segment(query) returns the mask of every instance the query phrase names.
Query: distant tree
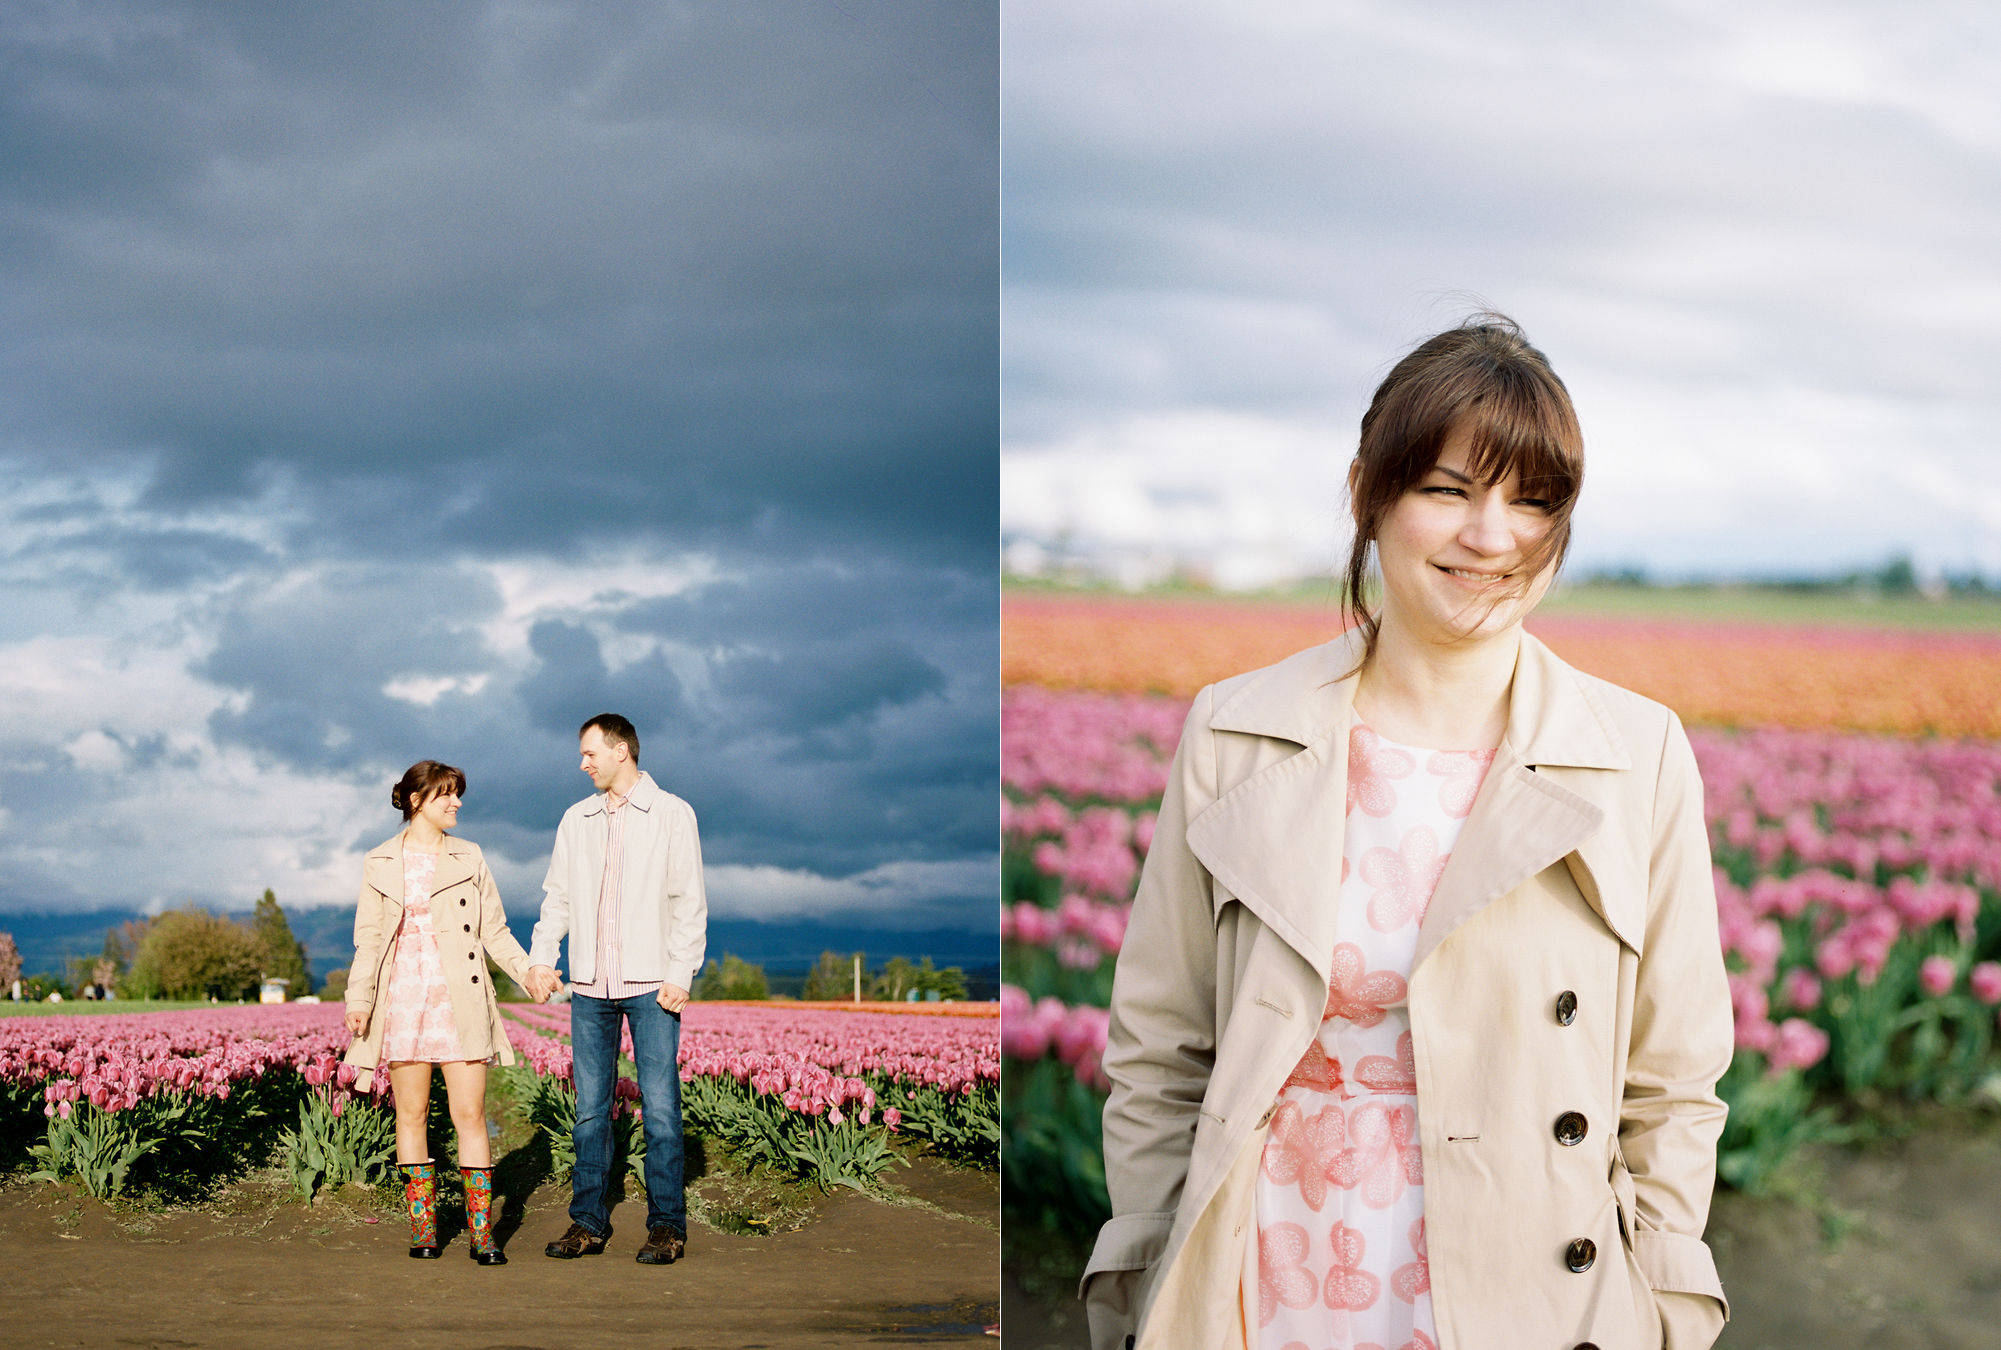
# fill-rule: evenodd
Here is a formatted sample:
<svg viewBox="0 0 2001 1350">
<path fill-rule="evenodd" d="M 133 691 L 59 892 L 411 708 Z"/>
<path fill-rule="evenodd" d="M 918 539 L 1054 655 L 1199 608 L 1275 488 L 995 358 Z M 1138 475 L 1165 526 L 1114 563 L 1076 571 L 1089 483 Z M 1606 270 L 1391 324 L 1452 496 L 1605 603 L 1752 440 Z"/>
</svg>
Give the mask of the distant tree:
<svg viewBox="0 0 2001 1350">
<path fill-rule="evenodd" d="M 349 967 L 340 967 L 329 972 L 324 983 L 318 992 L 323 1001 L 344 1001 L 349 979 Z"/>
<path fill-rule="evenodd" d="M 282 978 L 288 982 L 288 997 L 297 998 L 310 988 L 310 972 L 305 949 L 293 934 L 288 921 L 272 890 L 267 888 L 257 903 L 251 923 L 264 952 L 262 974 L 265 979 Z"/>
<path fill-rule="evenodd" d="M 1883 591 L 1896 594 L 1909 593 L 1917 589 L 1916 571 L 1909 555 L 1896 555 L 1876 575 L 1876 581 Z"/>
<path fill-rule="evenodd" d="M 254 995 L 264 968 L 266 949 L 258 934 L 245 925 L 191 906 L 164 914 L 154 921 L 135 963 L 133 983 L 145 982 L 167 998 L 196 999 L 211 997 L 230 1001 Z"/>
<path fill-rule="evenodd" d="M 10 995 L 13 983 L 21 977 L 22 961 L 18 948 L 10 933 L 0 932 L 0 998 Z"/>
<path fill-rule="evenodd" d="M 964 1001 L 967 997 L 967 983 L 963 969 L 956 966 L 934 969 L 930 957 L 925 957 L 918 975 L 918 988 L 922 997 L 935 992 L 941 1000 Z"/>
<path fill-rule="evenodd" d="M 768 983 L 764 969 L 726 952 L 720 965 L 711 958 L 697 980 L 691 997 L 700 1000 L 763 1000 L 769 997 Z"/>
<path fill-rule="evenodd" d="M 904 1001 L 911 990 L 916 987 L 917 966 L 901 955 L 890 958 L 867 986 L 867 998 L 876 1001 Z"/>
<path fill-rule="evenodd" d="M 139 975 L 139 956 L 154 920 L 146 917 L 140 917 L 108 930 L 101 958 L 115 962 L 116 972 L 112 981 L 118 998 L 141 999 L 158 996 L 157 974 L 149 978 Z"/>
<path fill-rule="evenodd" d="M 865 953 L 857 952 L 846 958 L 831 950 L 825 950 L 807 976 L 800 995 L 803 1001 L 848 1001 L 854 997 L 854 965 L 860 961 L 863 971 L 867 969 Z"/>
<path fill-rule="evenodd" d="M 921 964 L 912 964 L 906 957 L 898 956 L 887 961 L 870 986 L 869 997 L 877 1001 L 905 1001 L 914 991 L 921 1000 L 935 992 L 939 999 L 964 1000 L 968 993 L 963 971 L 960 967 L 935 968 L 931 957 L 923 958 Z"/>
</svg>

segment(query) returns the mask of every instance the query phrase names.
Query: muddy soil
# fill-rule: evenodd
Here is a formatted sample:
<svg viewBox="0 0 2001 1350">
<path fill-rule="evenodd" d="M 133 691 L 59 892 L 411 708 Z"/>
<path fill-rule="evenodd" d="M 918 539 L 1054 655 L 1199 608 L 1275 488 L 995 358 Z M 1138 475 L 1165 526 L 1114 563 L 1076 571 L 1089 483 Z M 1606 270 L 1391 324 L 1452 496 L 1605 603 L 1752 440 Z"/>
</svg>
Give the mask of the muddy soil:
<svg viewBox="0 0 2001 1350">
<path fill-rule="evenodd" d="M 1864 1146 L 1811 1149 L 1780 1196 L 1755 1199 L 1729 1192 L 1717 1196 L 1708 1235 L 1733 1309 L 1717 1350 L 1992 1350 L 2001 1346 L 2001 1119 L 1985 1116 L 1924 1118 L 1906 1136 Z M 1082 1350 L 1090 1344 L 1082 1308 L 1047 1277 L 1020 1280 L 1011 1269 L 1003 1287 L 1004 1344 L 1011 1350 Z"/>
<path fill-rule="evenodd" d="M 643 1196 L 617 1206 L 607 1253 L 565 1262 L 546 1258 L 541 1249 L 567 1227 L 568 1187 L 544 1181 L 519 1197 L 504 1197 L 498 1235 L 511 1260 L 504 1268 L 475 1266 L 453 1205 L 441 1204 L 449 1246 L 439 1261 L 409 1260 L 407 1223 L 375 1193 L 356 1190 L 305 1206 L 271 1172 L 255 1174 L 197 1207 L 152 1211 L 84 1199 L 73 1188 L 13 1180 L 0 1189 L 0 1347 L 140 1347 L 146 1350 L 230 1350 L 296 1344 L 388 1350 L 405 1346 L 465 1350 L 603 1350 L 604 1346 L 809 1348 L 866 1344 L 993 1344 L 981 1327 L 997 1320 L 998 1194 L 995 1176 L 921 1159 L 890 1174 L 896 1197 L 782 1195 L 726 1177 L 707 1177 L 691 1185 L 691 1208 L 740 1233 L 692 1220 L 688 1255 L 672 1267 L 645 1266 L 631 1259 L 646 1235 Z"/>
</svg>

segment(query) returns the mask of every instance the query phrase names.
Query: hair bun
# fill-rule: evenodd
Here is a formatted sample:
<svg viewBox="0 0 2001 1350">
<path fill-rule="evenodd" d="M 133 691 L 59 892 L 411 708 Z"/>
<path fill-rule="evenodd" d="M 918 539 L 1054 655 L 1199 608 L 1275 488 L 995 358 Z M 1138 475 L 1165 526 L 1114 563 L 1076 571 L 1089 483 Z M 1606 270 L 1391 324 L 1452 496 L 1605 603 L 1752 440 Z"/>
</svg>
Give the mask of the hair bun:
<svg viewBox="0 0 2001 1350">
<path fill-rule="evenodd" d="M 392 808 L 402 812 L 404 806 L 404 798 L 401 784 L 392 787 L 391 800 Z"/>
</svg>

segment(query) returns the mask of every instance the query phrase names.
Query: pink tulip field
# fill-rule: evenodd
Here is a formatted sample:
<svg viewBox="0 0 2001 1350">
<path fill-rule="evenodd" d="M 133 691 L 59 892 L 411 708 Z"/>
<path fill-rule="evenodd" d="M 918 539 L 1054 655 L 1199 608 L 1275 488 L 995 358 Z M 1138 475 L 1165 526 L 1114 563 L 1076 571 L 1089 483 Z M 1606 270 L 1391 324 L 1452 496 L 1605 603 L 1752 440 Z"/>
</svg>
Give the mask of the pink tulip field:
<svg viewBox="0 0 2001 1350">
<path fill-rule="evenodd" d="M 0 1148 L 31 1156 L 48 1178 L 79 1177 L 93 1194 L 112 1195 L 139 1183 L 192 1192 L 213 1175 L 259 1161 L 275 1142 L 301 1190 L 382 1176 L 387 1169 L 391 1136 L 387 1075 L 377 1075 L 373 1095 L 356 1095 L 353 1070 L 339 1062 L 349 1042 L 341 1005 L 290 1004 L 169 1012 L 0 1019 Z M 920 1139 L 942 1153 L 990 1165 L 998 1148 L 999 1035 L 994 1018 L 896 1016 L 695 1004 L 685 1013 L 680 1065 L 687 1122 L 809 1180 L 862 1185 L 898 1159 L 886 1136 Z M 543 1107 L 560 1112 L 570 1095 L 566 1008 L 509 1004 L 511 1041 Z M 619 1083 L 620 1117 L 638 1124 L 637 1086 L 628 1078 Z"/>
<path fill-rule="evenodd" d="M 683 1013 L 679 1060 L 685 1122 L 772 1166 L 818 1182 L 864 1188 L 871 1177 L 896 1161 L 885 1136 L 919 1137 L 947 1156 L 992 1165 L 998 1154 L 1000 1054 L 997 1018 L 893 1015 L 797 1008 L 695 1003 Z M 566 1007 L 511 1004 L 510 1042 L 538 1078 L 536 1112 L 550 1127 L 552 1147 L 562 1154 L 561 1125 L 574 1115 Z M 628 1125 L 624 1145 L 635 1169 L 643 1153 L 643 1133 Z M 637 1100 L 637 1081 L 621 1078 L 620 1097 Z M 630 1056 L 629 1034 L 621 1049 Z"/>
<path fill-rule="evenodd" d="M 1719 927 L 1736 1010 L 1738 1058 L 1722 1087 L 1734 1107 L 1719 1163 L 1726 1181 L 1756 1189 L 1801 1142 L 1837 1134 L 1841 1100 L 1872 1092 L 1950 1101 L 1997 1082 L 1989 1057 L 2001 988 L 2001 742 L 1912 739 L 1849 731 L 1694 729 L 1689 732 L 1701 769 L 1716 869 Z M 1062 1195 L 1092 1183 L 1110 978 L 1186 704 L 1178 699 L 1013 686 L 1003 696 L 1004 979 L 1002 1008 L 1010 1173 L 1055 1178 L 1046 1206 L 1055 1215 Z"/>
</svg>

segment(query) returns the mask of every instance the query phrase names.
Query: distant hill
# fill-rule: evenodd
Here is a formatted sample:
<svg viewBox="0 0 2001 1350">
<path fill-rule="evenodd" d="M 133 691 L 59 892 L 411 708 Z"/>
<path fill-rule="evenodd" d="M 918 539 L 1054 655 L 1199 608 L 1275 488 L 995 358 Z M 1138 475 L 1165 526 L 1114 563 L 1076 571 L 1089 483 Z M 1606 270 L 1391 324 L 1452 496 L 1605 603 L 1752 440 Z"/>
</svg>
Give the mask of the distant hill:
<svg viewBox="0 0 2001 1350">
<path fill-rule="evenodd" d="M 997 997 L 998 933 L 956 928 L 904 930 L 811 922 L 770 924 L 741 920 L 715 920 L 708 927 L 708 954 L 718 960 L 726 951 L 765 968 L 780 992 L 810 968 L 822 951 L 864 952 L 873 967 L 897 955 L 917 962 L 929 956 L 938 967 L 959 965 L 968 975 L 972 997 Z M 94 955 L 101 950 L 108 930 L 140 916 L 136 911 L 106 911 L 71 914 L 0 914 L 0 931 L 9 932 L 22 952 L 25 973 L 58 973 L 70 958 Z M 352 960 L 353 906 L 286 910 L 293 933 L 305 946 L 315 981 Z M 529 943 L 534 919 L 510 916 L 510 929 L 525 948 Z"/>
</svg>

